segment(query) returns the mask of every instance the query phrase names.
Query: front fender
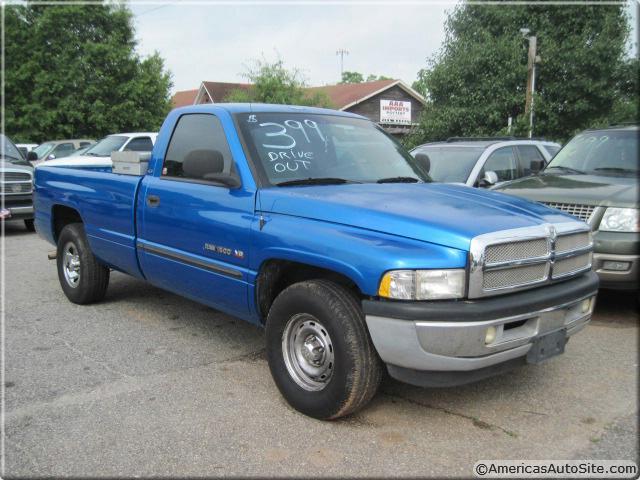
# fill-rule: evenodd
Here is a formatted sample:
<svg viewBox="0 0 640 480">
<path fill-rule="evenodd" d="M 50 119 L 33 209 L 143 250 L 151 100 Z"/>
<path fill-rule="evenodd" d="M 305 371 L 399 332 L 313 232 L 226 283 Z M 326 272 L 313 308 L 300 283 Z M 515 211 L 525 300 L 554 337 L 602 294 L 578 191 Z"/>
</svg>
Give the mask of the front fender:
<svg viewBox="0 0 640 480">
<path fill-rule="evenodd" d="M 398 269 L 466 268 L 467 252 L 452 248 L 365 229 L 286 215 L 270 214 L 265 216 L 262 229 L 258 228 L 254 235 L 256 248 L 251 256 L 251 269 L 257 272 L 265 261 L 275 259 L 289 260 L 322 268 L 337 272 L 351 279 L 365 295 L 376 296 L 380 279 L 385 271 Z"/>
</svg>

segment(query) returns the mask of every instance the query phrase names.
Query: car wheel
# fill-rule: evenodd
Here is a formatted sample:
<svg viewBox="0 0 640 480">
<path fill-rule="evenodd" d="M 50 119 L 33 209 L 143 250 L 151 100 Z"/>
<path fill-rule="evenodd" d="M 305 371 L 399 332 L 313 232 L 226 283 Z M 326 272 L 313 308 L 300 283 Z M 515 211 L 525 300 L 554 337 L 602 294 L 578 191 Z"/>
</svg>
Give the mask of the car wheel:
<svg viewBox="0 0 640 480">
<path fill-rule="evenodd" d="M 30 232 L 35 232 L 35 228 L 34 219 L 25 219 L 24 222 L 26 229 Z"/>
<path fill-rule="evenodd" d="M 57 265 L 59 281 L 66 296 L 71 302 L 79 304 L 87 304 L 99 301 L 104 298 L 108 286 L 110 273 L 109 268 L 98 262 L 91 251 L 85 233 L 82 223 L 73 223 L 64 227 L 59 236 L 57 246 Z"/>
<path fill-rule="evenodd" d="M 376 393 L 382 376 L 382 365 L 371 341 L 360 304 L 356 296 L 346 289 L 332 282 L 321 280 L 299 282 L 282 291 L 275 300 L 268 314 L 266 330 L 268 363 L 275 383 L 286 400 L 292 407 L 309 416 L 320 419 L 334 419 L 353 413 L 368 403 Z"/>
</svg>

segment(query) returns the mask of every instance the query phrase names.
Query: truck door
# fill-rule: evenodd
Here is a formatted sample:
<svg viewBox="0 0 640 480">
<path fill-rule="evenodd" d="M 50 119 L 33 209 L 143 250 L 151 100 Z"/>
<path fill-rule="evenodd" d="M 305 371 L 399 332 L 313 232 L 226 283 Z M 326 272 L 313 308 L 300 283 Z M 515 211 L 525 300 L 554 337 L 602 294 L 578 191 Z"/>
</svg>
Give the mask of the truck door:
<svg viewBox="0 0 640 480">
<path fill-rule="evenodd" d="M 197 162 L 197 168 L 193 167 L 193 157 L 222 158 L 224 173 L 235 172 L 235 165 L 221 121 L 216 115 L 208 113 L 183 114 L 177 122 L 167 148 L 161 174 L 157 176 L 147 175 L 143 181 L 138 202 L 138 249 L 142 269 L 146 277 L 152 284 L 241 317 L 248 312 L 247 301 L 247 274 L 250 226 L 254 213 L 254 192 L 246 191 L 243 186 L 231 188 L 211 180 L 217 174 L 206 172 L 207 163 Z"/>
</svg>

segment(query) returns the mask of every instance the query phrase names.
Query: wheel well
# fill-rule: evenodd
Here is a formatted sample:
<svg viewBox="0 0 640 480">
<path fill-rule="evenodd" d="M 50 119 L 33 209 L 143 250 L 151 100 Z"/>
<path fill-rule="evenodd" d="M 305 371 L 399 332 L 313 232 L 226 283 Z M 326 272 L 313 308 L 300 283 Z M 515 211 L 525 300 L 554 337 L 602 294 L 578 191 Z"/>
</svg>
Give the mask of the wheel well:
<svg viewBox="0 0 640 480">
<path fill-rule="evenodd" d="M 351 279 L 344 275 L 334 271 L 301 263 L 283 260 L 268 260 L 261 266 L 256 283 L 256 295 L 257 305 L 263 324 L 266 319 L 267 315 L 272 304 L 278 294 L 292 284 L 307 280 L 318 279 L 330 280 L 351 290 L 359 296 L 357 297 L 363 297 L 362 293 L 358 287 Z"/>
<path fill-rule="evenodd" d="M 61 205 L 54 205 L 52 213 L 52 220 L 54 232 L 54 238 L 57 242 L 60 233 L 65 226 L 72 223 L 83 223 L 80 214 L 75 209 Z"/>
</svg>

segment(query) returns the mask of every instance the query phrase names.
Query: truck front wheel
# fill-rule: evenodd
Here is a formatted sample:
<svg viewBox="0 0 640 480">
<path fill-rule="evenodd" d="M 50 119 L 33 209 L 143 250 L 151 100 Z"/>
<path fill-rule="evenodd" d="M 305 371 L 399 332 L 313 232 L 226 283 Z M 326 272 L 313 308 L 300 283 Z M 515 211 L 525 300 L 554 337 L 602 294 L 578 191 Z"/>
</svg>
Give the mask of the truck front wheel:
<svg viewBox="0 0 640 480">
<path fill-rule="evenodd" d="M 82 223 L 72 223 L 63 228 L 58 239 L 56 260 L 59 280 L 63 291 L 70 301 L 77 304 L 87 304 L 99 301 L 104 297 L 108 286 L 110 271 L 107 267 L 99 263 L 91 251 L 85 233 Z"/>
<path fill-rule="evenodd" d="M 335 419 L 352 413 L 366 405 L 376 393 L 382 374 L 382 366 L 367 331 L 364 316 L 358 300 L 350 291 L 332 282 L 321 280 L 299 282 L 284 290 L 275 300 L 269 312 L 266 329 L 268 361 L 272 375 L 279 390 L 292 407 L 305 414 L 318 419 Z"/>
</svg>

